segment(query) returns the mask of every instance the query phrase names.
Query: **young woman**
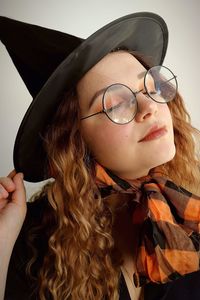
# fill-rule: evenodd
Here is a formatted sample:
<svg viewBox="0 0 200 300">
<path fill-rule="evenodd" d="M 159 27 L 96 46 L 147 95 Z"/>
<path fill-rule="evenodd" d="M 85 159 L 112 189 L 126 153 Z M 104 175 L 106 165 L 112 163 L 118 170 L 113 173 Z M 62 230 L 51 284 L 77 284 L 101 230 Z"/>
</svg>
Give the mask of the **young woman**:
<svg viewBox="0 0 200 300">
<path fill-rule="evenodd" d="M 165 54 L 167 42 L 167 29 L 163 20 L 156 15 L 149 13 L 138 13 L 119 19 L 108 25 L 79 45 L 72 45 L 75 49 L 70 53 L 52 74 L 45 85 L 38 85 L 21 71 L 22 76 L 33 94 L 37 94 L 23 121 L 18 133 L 15 146 L 15 166 L 17 170 L 0 179 L 0 231 L 1 299 L 5 291 L 5 299 L 120 299 L 126 300 L 199 299 L 200 294 L 199 281 L 199 238 L 200 198 L 190 193 L 199 193 L 199 162 L 195 149 L 195 138 L 199 133 L 191 125 L 182 100 L 177 91 L 177 79 L 171 70 L 161 65 Z M 54 178 L 26 205 L 22 171 L 26 180 L 35 181 L 50 177 Z M 31 25 L 9 20 L 22 33 L 31 28 L 39 35 L 45 32 Z M 141 36 L 145 37 L 147 28 L 149 40 L 141 45 Z M 18 58 L 15 54 L 15 65 L 21 70 Z M 131 32 L 129 38 L 125 37 L 128 27 Z M 23 70 L 29 65 L 26 60 Z M 39 88 L 40 93 L 34 93 Z"/>
</svg>

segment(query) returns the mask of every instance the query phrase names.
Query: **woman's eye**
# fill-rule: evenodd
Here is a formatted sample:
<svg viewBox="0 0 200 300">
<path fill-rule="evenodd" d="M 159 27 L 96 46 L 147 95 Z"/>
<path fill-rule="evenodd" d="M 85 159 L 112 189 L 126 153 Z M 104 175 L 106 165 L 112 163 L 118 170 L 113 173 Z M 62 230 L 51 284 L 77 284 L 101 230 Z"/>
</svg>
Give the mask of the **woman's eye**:
<svg viewBox="0 0 200 300">
<path fill-rule="evenodd" d="M 115 105 L 114 105 L 109 108 L 106 109 L 107 112 L 110 112 L 122 106 L 124 102 L 123 101 L 119 103 Z"/>
<path fill-rule="evenodd" d="M 117 103 L 117 104 L 110 107 L 106 109 L 108 113 L 109 112 L 110 112 L 117 109 L 126 109 L 130 108 L 134 103 L 135 105 L 135 99 L 129 97 L 129 99 L 125 98 L 126 99 L 121 99 L 121 101 Z"/>
<path fill-rule="evenodd" d="M 157 91 L 150 91 L 149 93 L 150 95 L 154 95 L 157 94 Z"/>
</svg>

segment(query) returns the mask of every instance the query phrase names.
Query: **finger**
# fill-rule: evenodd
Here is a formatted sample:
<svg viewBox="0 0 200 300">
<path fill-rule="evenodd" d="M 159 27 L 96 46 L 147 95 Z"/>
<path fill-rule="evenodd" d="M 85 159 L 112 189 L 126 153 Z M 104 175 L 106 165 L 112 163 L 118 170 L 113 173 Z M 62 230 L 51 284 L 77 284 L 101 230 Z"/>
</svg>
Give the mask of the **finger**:
<svg viewBox="0 0 200 300">
<path fill-rule="evenodd" d="M 0 199 L 6 199 L 9 195 L 9 194 L 5 188 L 0 184 Z"/>
<path fill-rule="evenodd" d="M 0 199 L 0 210 L 6 206 L 8 202 L 8 200 L 6 199 Z"/>
<path fill-rule="evenodd" d="M 16 174 L 16 170 L 14 169 L 6 176 L 12 179 Z"/>
<path fill-rule="evenodd" d="M 23 174 L 21 173 L 17 173 L 13 178 L 13 179 L 15 186 L 15 190 L 12 195 L 12 201 L 13 201 L 18 204 L 23 205 L 26 203 L 26 194 L 24 185 L 23 180 Z"/>
<path fill-rule="evenodd" d="M 15 185 L 12 179 L 8 177 L 1 177 L 0 179 L 0 183 L 1 187 L 7 191 L 8 193 L 9 191 L 9 193 L 14 191 L 15 189 Z"/>
</svg>

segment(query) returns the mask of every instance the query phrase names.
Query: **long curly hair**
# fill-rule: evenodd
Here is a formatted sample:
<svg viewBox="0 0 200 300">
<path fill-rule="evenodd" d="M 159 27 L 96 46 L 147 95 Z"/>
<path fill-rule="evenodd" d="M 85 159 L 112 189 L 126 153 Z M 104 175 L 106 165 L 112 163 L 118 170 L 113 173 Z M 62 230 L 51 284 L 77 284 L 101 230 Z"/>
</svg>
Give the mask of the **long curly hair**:
<svg viewBox="0 0 200 300">
<path fill-rule="evenodd" d="M 49 172 L 56 180 L 52 183 L 44 187 L 43 194 L 46 192 L 51 209 L 46 210 L 44 217 L 40 226 L 32 230 L 31 235 L 37 236 L 43 228 L 47 228 L 46 233 L 48 240 L 47 254 L 44 257 L 38 280 L 39 286 L 39 299 L 43 300 L 46 299 L 102 299 L 106 296 L 110 299 L 118 299 L 118 291 L 116 287 L 118 284 L 120 274 L 120 270 L 114 255 L 115 251 L 112 235 L 112 215 L 107 204 L 103 202 L 93 179 L 94 178 L 92 162 L 88 160 L 89 153 L 80 134 L 79 127 L 79 117 L 78 100 L 73 90 L 72 92 L 66 94 L 58 109 L 53 121 L 46 133 L 44 138 L 47 154 L 49 158 Z M 34 256 L 28 266 L 30 272 L 31 266 L 37 258 L 38 252 L 32 244 Z M 42 198 L 40 193 L 34 201 L 38 201 Z"/>
<path fill-rule="evenodd" d="M 199 130 L 195 128 L 191 125 L 191 121 L 190 116 L 186 110 L 182 97 L 178 93 L 175 101 L 168 103 L 169 108 L 171 113 L 173 122 L 176 151 L 174 159 L 165 164 L 161 167 L 166 174 L 177 184 L 182 186 L 194 193 L 200 194 L 200 163 L 199 150 L 200 134 Z"/>
<path fill-rule="evenodd" d="M 172 180 L 177 184 L 182 186 L 194 193 L 200 194 L 200 150 L 200 131 L 192 126 L 190 116 L 186 109 L 183 99 L 180 93 L 178 91 L 174 100 L 168 103 L 169 108 L 171 113 L 173 124 L 174 134 L 174 138 L 176 149 L 176 153 L 174 158 L 170 161 L 162 165 L 155 168 L 154 171 L 157 171 L 168 177 Z M 147 69 L 153 66 L 152 62 L 151 57 L 144 56 L 137 52 L 131 51 L 127 51 L 140 61 L 143 66 Z"/>
<path fill-rule="evenodd" d="M 55 178 L 53 182 L 45 186 L 42 192 L 33 200 L 42 201 L 42 195 L 47 195 L 49 207 L 45 212 L 39 225 L 30 232 L 31 247 L 33 251 L 33 256 L 27 267 L 27 272 L 31 274 L 31 269 L 39 255 L 39 251 L 34 244 L 33 236 L 40 234 L 41 230 L 45 228 L 47 244 L 46 250 L 37 279 L 39 299 L 43 300 L 48 299 L 58 300 L 62 299 L 100 300 L 105 299 L 114 300 L 119 299 L 119 287 L 121 258 L 115 244 L 112 233 L 114 215 L 107 202 L 102 199 L 95 183 L 94 163 L 80 133 L 80 121 L 78 100 L 75 88 L 65 94 L 50 126 L 46 131 L 44 138 L 44 144 L 49 161 L 48 169 L 51 176 Z M 199 184 L 199 160 L 196 149 L 195 138 L 199 138 L 199 132 L 191 126 L 189 117 L 181 97 L 178 93 L 176 99 L 169 104 L 173 120 L 176 150 L 176 154 L 173 160 L 159 167 L 163 172 L 177 183 L 193 191 L 200 192 L 196 188 Z M 136 53 L 131 53 L 142 63 L 148 67 L 143 58 Z"/>
</svg>

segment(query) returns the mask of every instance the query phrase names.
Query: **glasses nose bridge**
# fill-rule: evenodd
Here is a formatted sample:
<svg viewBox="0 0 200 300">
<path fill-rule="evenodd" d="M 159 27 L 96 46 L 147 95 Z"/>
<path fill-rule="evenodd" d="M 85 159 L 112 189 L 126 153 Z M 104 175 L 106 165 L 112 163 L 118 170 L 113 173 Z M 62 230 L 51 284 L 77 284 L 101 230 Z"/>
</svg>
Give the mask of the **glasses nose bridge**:
<svg viewBox="0 0 200 300">
<path fill-rule="evenodd" d="M 143 88 L 135 92 L 135 96 L 137 103 L 137 111 L 135 117 L 137 120 L 137 115 L 138 115 L 149 114 L 147 115 L 154 113 L 152 112 L 157 110 L 157 103 L 153 98 L 149 97 L 148 93 L 145 86 Z"/>
<path fill-rule="evenodd" d="M 137 98 L 138 94 L 139 94 L 143 91 L 145 90 L 146 93 L 146 91 L 145 87 L 143 87 L 143 88 L 133 92 L 136 98 Z M 144 94 L 143 92 L 142 94 Z"/>
<path fill-rule="evenodd" d="M 147 97 L 148 94 L 146 90 L 145 85 L 144 87 L 134 92 L 133 91 L 136 101 L 137 101 L 137 105 L 139 109 L 140 97 L 144 98 L 142 97 L 148 98 L 150 97 Z"/>
</svg>

